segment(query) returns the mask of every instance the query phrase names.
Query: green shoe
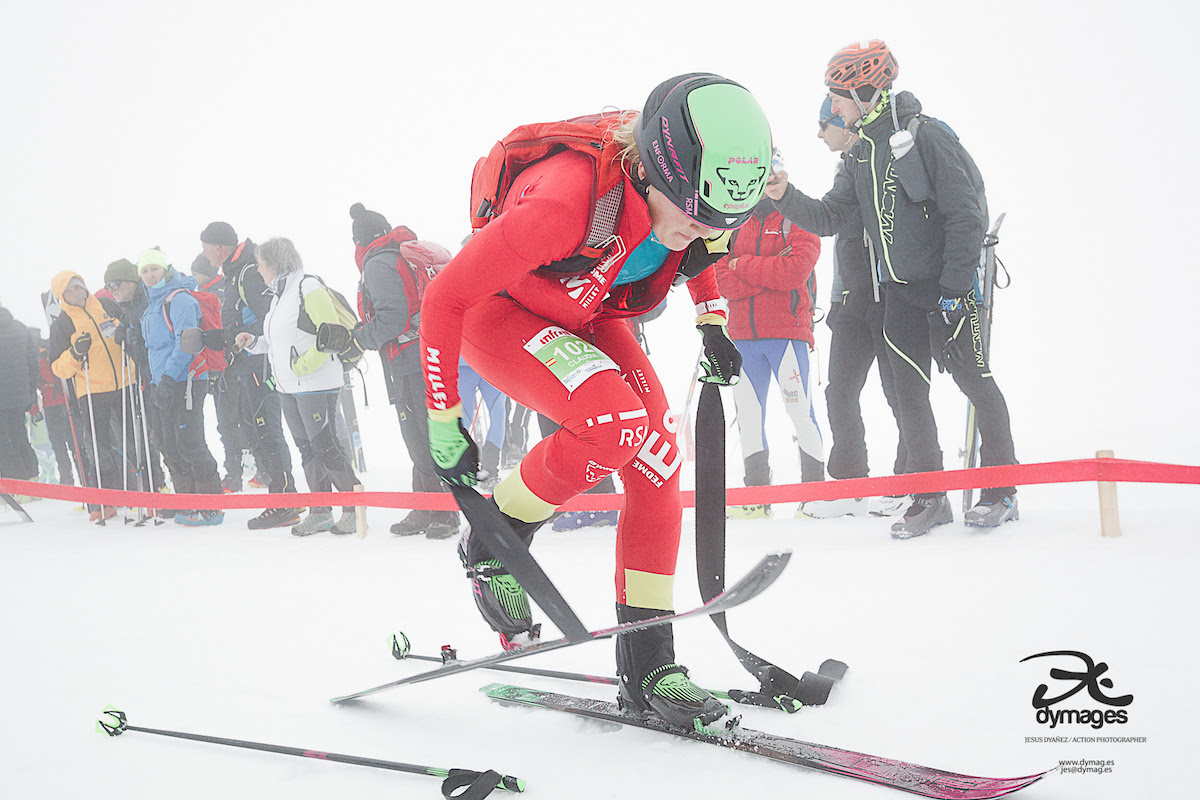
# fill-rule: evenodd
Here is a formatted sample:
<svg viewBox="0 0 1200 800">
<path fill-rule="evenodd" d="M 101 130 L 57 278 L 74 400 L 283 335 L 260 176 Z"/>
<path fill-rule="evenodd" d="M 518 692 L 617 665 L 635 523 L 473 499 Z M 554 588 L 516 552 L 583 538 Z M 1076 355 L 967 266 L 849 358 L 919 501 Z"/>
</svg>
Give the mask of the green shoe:
<svg viewBox="0 0 1200 800">
<path fill-rule="evenodd" d="M 643 695 L 652 712 L 667 722 L 690 729 L 698 729 L 707 726 L 729 712 L 729 708 L 707 690 L 694 684 L 688 676 L 686 668 L 676 664 L 667 664 L 654 669 L 642 682 Z"/>
<path fill-rule="evenodd" d="M 733 506 L 727 507 L 726 512 L 727 519 L 767 519 L 773 517 L 773 510 L 770 504 L 754 505 Z"/>
</svg>

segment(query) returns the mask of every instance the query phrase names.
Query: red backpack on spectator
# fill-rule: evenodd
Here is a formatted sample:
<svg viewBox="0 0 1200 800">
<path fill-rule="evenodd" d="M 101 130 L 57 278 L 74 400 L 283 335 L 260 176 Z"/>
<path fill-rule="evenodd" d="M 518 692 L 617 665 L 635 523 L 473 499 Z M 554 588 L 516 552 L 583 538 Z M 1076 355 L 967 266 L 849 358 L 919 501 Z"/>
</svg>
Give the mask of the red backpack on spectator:
<svg viewBox="0 0 1200 800">
<path fill-rule="evenodd" d="M 170 306 L 173 298 L 182 293 L 190 294 L 199 303 L 201 314 L 200 327 L 203 337 L 204 347 L 194 358 L 189 371 L 194 375 L 217 373 L 223 372 L 226 366 L 225 347 L 221 318 L 221 309 L 219 297 L 211 292 L 182 289 L 171 290 L 164 299 L 162 309 L 164 320 L 169 331 L 174 334 L 175 330 L 170 317 Z"/>
</svg>

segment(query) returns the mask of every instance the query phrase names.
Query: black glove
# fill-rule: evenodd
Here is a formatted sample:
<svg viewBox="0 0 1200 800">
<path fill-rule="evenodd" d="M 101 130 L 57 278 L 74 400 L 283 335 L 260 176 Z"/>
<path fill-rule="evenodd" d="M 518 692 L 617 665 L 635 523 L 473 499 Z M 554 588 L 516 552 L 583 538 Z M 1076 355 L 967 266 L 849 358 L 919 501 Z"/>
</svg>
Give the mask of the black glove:
<svg viewBox="0 0 1200 800">
<path fill-rule="evenodd" d="M 731 386 L 739 379 L 742 362 L 742 356 L 728 335 L 725 326 L 713 324 L 703 324 L 696 327 L 702 333 L 704 361 L 700 362 L 706 374 L 698 380 L 704 382 L 713 383 L 722 386 Z"/>
<path fill-rule="evenodd" d="M 77 336 L 71 345 L 70 352 L 75 359 L 81 362 L 86 360 L 92 341 L 91 333 L 85 332 Z"/>
<path fill-rule="evenodd" d="M 358 338 L 358 327 L 352 330 L 336 323 L 321 323 L 316 334 L 316 347 L 321 352 L 338 354 L 344 367 L 352 367 L 360 361 L 364 353 L 364 349 Z"/>
<path fill-rule="evenodd" d="M 169 412 L 177 408 L 181 408 L 183 404 L 183 395 L 186 385 L 168 376 L 164 375 L 155 387 L 153 399 L 155 407 L 164 412 Z"/>
<path fill-rule="evenodd" d="M 113 335 L 113 340 L 116 345 L 124 347 L 126 344 L 128 328 L 123 324 L 118 324 Z"/>
<path fill-rule="evenodd" d="M 964 355 L 962 344 L 970 339 L 971 333 L 968 329 L 968 319 L 974 307 L 974 302 L 970 297 L 956 296 L 947 297 L 943 295 L 939 300 L 938 310 L 929 313 L 934 320 L 940 318 L 944 327 L 941 335 L 942 341 L 939 349 L 936 337 L 933 344 L 939 372 L 949 372 L 954 363 L 962 363 Z M 933 324 L 930 329 L 936 330 L 937 325 Z"/>
</svg>

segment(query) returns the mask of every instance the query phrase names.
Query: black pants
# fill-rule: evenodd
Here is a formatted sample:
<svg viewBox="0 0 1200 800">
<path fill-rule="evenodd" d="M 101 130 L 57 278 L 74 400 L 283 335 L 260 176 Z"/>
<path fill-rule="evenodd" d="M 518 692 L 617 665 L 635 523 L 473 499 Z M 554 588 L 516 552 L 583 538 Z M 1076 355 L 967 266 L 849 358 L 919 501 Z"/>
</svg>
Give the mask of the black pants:
<svg viewBox="0 0 1200 800">
<path fill-rule="evenodd" d="M 836 479 L 867 477 L 869 472 L 865 430 L 861 412 L 860 397 L 872 365 L 877 362 L 884 395 L 900 428 L 900 416 L 893 372 L 883 334 L 884 306 L 881 286 L 881 301 L 876 303 L 870 291 L 855 291 L 844 296 L 845 302 L 832 304 L 828 320 L 832 335 L 830 350 L 826 396 L 830 427 L 833 441 L 827 460 L 827 471 Z M 902 434 L 899 439 L 893 471 L 896 475 L 904 473 L 906 465 L 906 449 Z"/>
<path fill-rule="evenodd" d="M 222 490 L 216 461 L 206 443 L 204 425 L 204 406 L 205 384 L 193 382 L 191 386 L 191 409 L 187 408 L 187 388 L 165 407 L 153 398 L 160 390 L 155 386 L 146 398 L 155 408 L 149 419 L 154 426 L 153 434 L 158 443 L 171 476 L 175 491 L 180 494 L 193 493 L 221 494 Z"/>
<path fill-rule="evenodd" d="M 224 468 L 226 475 L 240 482 L 243 477 L 242 455 L 244 450 L 249 449 L 248 437 L 243 427 L 241 412 L 238 396 L 242 385 L 236 376 L 223 374 L 210 385 L 217 427 L 224 455 Z"/>
<path fill-rule="evenodd" d="M 906 472 L 934 471 L 943 469 L 943 458 L 929 396 L 933 348 L 940 352 L 950 332 L 936 308 L 941 291 L 936 281 L 889 285 L 885 302 L 884 327 L 900 410 L 901 435 L 908 449 Z M 950 365 L 954 381 L 975 406 L 981 439 L 981 466 L 1017 464 L 1007 406 L 982 353 L 980 342 L 963 345 L 964 357 Z M 979 310 L 972 294 L 968 300 L 970 314 L 965 327 L 968 332 L 978 323 Z"/>
<path fill-rule="evenodd" d="M 394 361 L 384 367 L 393 371 L 389 375 L 390 395 L 395 405 L 402 436 L 412 464 L 412 488 L 414 492 L 430 492 L 447 491 L 447 487 L 440 479 L 435 470 L 430 451 L 424 380 L 420 371 L 397 374 L 398 369 L 393 367 Z"/>
<path fill-rule="evenodd" d="M 26 409 L 0 411 L 0 477 L 21 480 L 29 480 L 36 479 L 38 472 L 38 464 L 37 457 L 29 441 L 26 423 Z"/>
<path fill-rule="evenodd" d="M 335 391 L 293 395 L 283 394 L 278 395 L 282 404 L 282 412 L 299 452 L 309 491 L 314 492 L 327 492 L 335 489 L 350 493 L 359 482 L 353 470 L 341 438 L 337 433 L 336 424 L 337 406 L 341 390 Z M 311 510 L 330 510 L 325 507 Z"/>
<path fill-rule="evenodd" d="M 53 450 L 57 466 L 60 485 L 74 485 L 75 462 L 74 449 L 72 444 L 70 424 L 68 417 L 68 408 L 66 402 L 57 405 L 47 406 L 43 410 L 47 431 L 47 435 Z"/>
<path fill-rule="evenodd" d="M 122 406 L 122 393 L 118 391 L 96 392 L 78 399 L 75 414 L 76 433 L 83 453 L 82 462 L 84 485 L 109 489 L 124 489 L 125 485 L 126 454 L 133 455 L 135 448 L 132 408 L 128 405 Z M 122 432 L 127 436 L 126 441 L 121 441 Z M 125 415 L 124 424 L 121 419 L 123 410 Z"/>
<path fill-rule="evenodd" d="M 240 375 L 229 374 L 225 377 L 222 399 L 223 409 L 233 409 L 222 413 L 235 413 L 240 421 L 240 434 L 253 455 L 260 475 L 266 479 L 270 493 L 296 492 L 292 469 L 291 453 L 284 435 L 281 400 L 281 395 L 265 383 L 258 370 Z M 236 467 L 226 462 L 227 473 L 241 477 L 241 452 L 239 448 Z"/>
</svg>

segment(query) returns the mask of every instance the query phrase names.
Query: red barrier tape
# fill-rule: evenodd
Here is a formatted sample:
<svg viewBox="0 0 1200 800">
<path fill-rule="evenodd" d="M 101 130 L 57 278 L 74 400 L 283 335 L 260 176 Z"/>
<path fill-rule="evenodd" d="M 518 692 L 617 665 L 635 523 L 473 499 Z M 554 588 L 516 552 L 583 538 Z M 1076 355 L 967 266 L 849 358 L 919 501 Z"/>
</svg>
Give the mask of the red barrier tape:
<svg viewBox="0 0 1200 800">
<path fill-rule="evenodd" d="M 853 497 L 867 497 L 1008 486 L 1100 481 L 1171 484 L 1200 484 L 1200 467 L 1118 459 L 1088 459 L 920 473 L 894 476 L 727 489 L 726 498 L 728 505 L 798 502 Z M 458 510 L 451 494 L 390 492 L 187 495 L 125 491 L 66 486 L 0 478 L 0 492 L 84 503 L 132 507 L 204 509 L 257 509 L 304 506 L 359 506 L 403 509 Z M 565 511 L 621 509 L 624 494 L 581 494 L 561 507 Z M 694 491 L 682 492 L 684 507 L 694 507 Z"/>
</svg>

